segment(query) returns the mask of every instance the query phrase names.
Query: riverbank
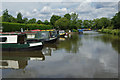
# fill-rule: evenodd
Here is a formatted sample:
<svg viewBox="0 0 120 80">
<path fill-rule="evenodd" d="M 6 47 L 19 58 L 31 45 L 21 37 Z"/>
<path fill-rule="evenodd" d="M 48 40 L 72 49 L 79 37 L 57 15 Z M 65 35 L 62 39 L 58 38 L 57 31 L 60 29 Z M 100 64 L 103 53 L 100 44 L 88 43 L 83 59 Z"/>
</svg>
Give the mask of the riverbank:
<svg viewBox="0 0 120 80">
<path fill-rule="evenodd" d="M 120 29 L 99 29 L 98 32 L 106 33 L 116 35 L 120 35 Z"/>
</svg>

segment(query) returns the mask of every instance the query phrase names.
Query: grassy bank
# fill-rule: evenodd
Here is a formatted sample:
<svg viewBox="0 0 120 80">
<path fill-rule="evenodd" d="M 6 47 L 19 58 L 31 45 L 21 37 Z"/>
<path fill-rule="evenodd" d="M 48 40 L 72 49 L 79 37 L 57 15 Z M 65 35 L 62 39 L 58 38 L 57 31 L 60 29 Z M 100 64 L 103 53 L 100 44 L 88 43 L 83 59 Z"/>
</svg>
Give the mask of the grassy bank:
<svg viewBox="0 0 120 80">
<path fill-rule="evenodd" d="M 99 29 L 98 32 L 106 33 L 116 35 L 120 35 L 120 29 Z"/>
<path fill-rule="evenodd" d="M 52 29 L 54 28 L 50 25 L 40 24 L 27 24 L 15 23 L 3 22 L 1 23 L 3 28 L 3 32 L 9 32 L 16 31 L 20 31 L 22 27 L 24 30 L 28 30 L 26 29 L 30 30 L 37 29 L 44 30 L 48 29 Z"/>
</svg>

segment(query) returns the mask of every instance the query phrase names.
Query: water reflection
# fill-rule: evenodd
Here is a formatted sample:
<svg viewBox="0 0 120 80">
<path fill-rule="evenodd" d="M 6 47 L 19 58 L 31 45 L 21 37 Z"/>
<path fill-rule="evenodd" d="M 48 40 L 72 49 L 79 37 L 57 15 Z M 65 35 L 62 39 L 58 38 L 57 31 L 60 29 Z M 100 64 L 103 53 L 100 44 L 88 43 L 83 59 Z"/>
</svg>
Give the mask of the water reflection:
<svg viewBox="0 0 120 80">
<path fill-rule="evenodd" d="M 2 52 L 2 60 L 0 60 L 0 68 L 4 69 L 5 68 L 20 69 L 24 69 L 28 64 L 28 60 L 33 60 L 40 61 L 38 60 L 42 61 L 45 60 L 45 56 L 43 55 L 41 51 L 29 52 L 30 51 L 26 52 L 16 52 L 18 51 L 14 52 L 7 52 L 9 51 L 5 52 L 6 51 Z"/>
<path fill-rule="evenodd" d="M 100 36 L 93 37 L 97 40 L 100 40 L 104 42 L 106 44 L 111 44 L 114 50 L 115 49 L 119 54 L 120 52 L 120 37 L 118 36 L 116 36 L 108 34 L 105 34 L 101 36 L 99 37 Z"/>
<path fill-rule="evenodd" d="M 69 53 L 75 53 L 79 52 L 79 48 L 82 44 L 80 40 L 82 39 L 78 37 L 80 36 L 78 34 L 74 34 L 72 35 L 71 35 L 67 38 L 60 38 L 59 41 L 58 49 L 64 49 Z"/>
<path fill-rule="evenodd" d="M 42 53 L 46 56 L 51 56 L 51 53 L 56 50 L 57 50 L 57 43 L 47 43 L 45 44 L 44 45 L 44 46 L 42 50 Z"/>
<path fill-rule="evenodd" d="M 82 34 L 78 35 L 79 34 L 74 34 L 67 38 L 63 38 L 59 39 L 56 43 L 52 44 L 45 44 L 43 49 L 42 51 L 22 52 L 14 52 L 12 55 L 12 52 L 6 53 L 3 54 L 4 58 L 3 60 L 11 60 L 18 61 L 20 63 L 19 61 L 24 61 L 23 63 L 24 65 L 21 64 L 24 67 L 17 69 L 19 70 L 13 69 L 15 70 L 7 69 L 3 69 L 3 77 L 8 78 L 32 78 L 117 78 L 118 76 L 118 56 L 120 41 L 119 39 L 112 36 L 111 37 L 105 34 L 100 34 L 96 32 L 91 31 L 87 31 Z M 8 64 L 4 62 L 1 64 L 6 65 Z M 24 68 L 24 72 L 20 70 Z M 69 53 L 73 53 L 74 54 L 69 54 Z M 117 47 L 118 45 L 118 49 Z"/>
</svg>

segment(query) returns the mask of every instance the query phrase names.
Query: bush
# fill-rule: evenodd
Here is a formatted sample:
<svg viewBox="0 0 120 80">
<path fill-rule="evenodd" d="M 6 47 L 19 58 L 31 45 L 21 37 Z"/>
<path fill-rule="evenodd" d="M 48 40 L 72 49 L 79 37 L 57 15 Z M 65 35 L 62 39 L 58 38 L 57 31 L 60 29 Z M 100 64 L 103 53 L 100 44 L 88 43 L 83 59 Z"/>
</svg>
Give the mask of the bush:
<svg viewBox="0 0 120 80">
<path fill-rule="evenodd" d="M 24 24 L 16 23 L 2 22 L 3 32 L 9 32 L 16 31 L 20 31 L 22 27 L 23 29 L 24 30 L 28 30 L 26 29 L 30 30 L 37 29 L 44 30 L 48 29 L 52 29 L 54 28 L 50 25 L 40 24 Z"/>
<path fill-rule="evenodd" d="M 78 30 L 74 29 L 71 30 L 74 32 L 78 32 Z"/>
<path fill-rule="evenodd" d="M 98 32 L 101 32 L 111 34 L 116 35 L 120 35 L 120 30 L 118 29 L 99 29 Z"/>
</svg>

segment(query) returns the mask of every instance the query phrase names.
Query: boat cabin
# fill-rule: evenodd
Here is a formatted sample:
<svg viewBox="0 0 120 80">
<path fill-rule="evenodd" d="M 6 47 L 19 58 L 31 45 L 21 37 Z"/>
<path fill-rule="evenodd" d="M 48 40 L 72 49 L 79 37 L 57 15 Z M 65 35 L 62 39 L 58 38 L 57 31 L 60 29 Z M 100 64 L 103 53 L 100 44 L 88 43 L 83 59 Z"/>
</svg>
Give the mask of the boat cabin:
<svg viewBox="0 0 120 80">
<path fill-rule="evenodd" d="M 0 33 L 0 44 L 11 44 L 9 43 L 18 44 L 19 43 L 20 44 L 24 44 L 25 42 L 25 34 L 17 33 Z"/>
<path fill-rule="evenodd" d="M 32 30 L 28 32 L 25 32 L 27 38 L 27 42 L 40 41 L 46 41 L 47 39 L 47 41 L 51 39 L 52 38 L 57 38 L 57 31 L 53 30 Z"/>
</svg>

